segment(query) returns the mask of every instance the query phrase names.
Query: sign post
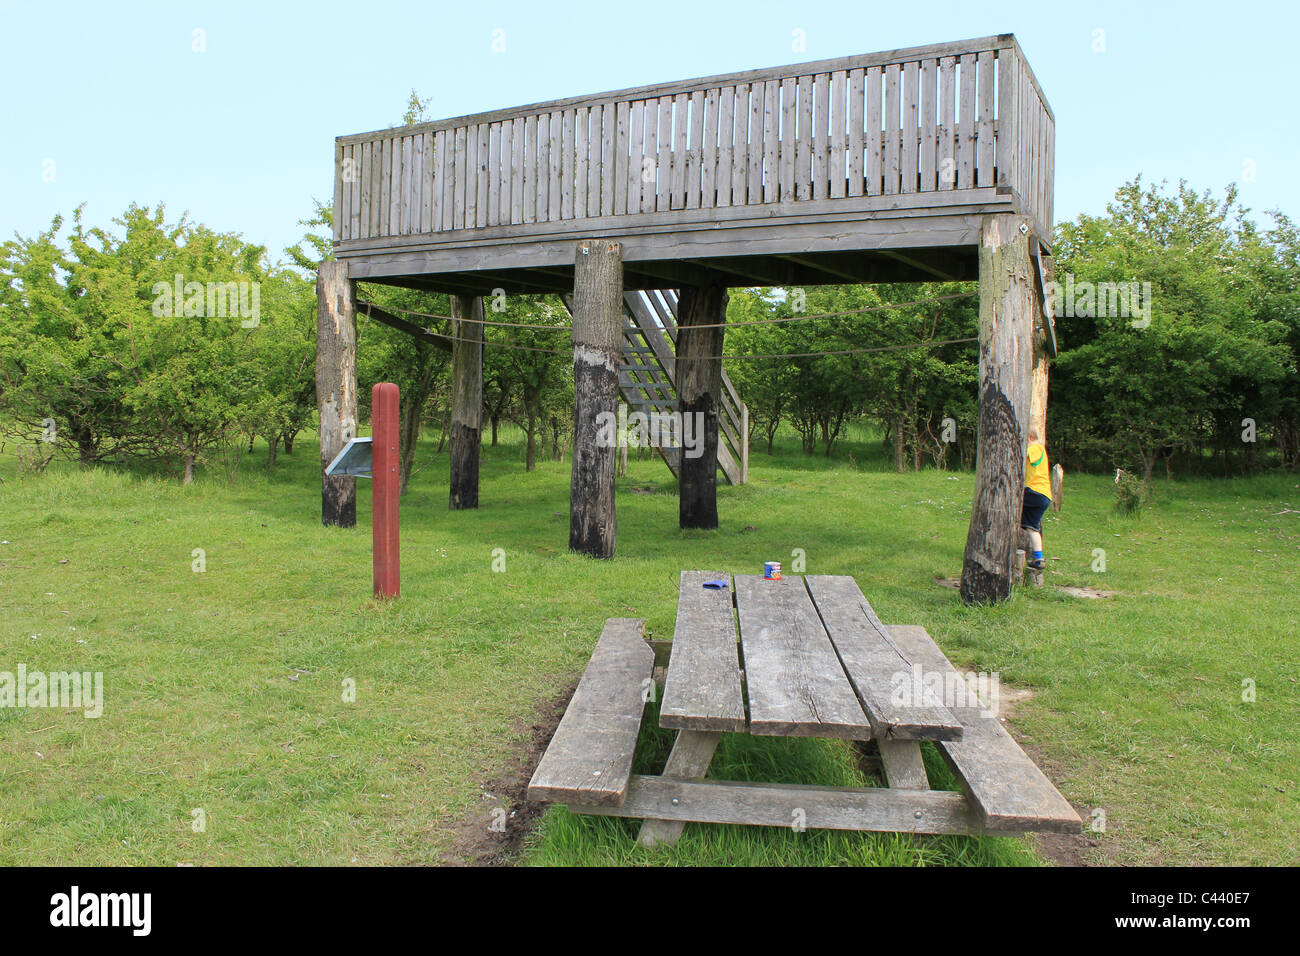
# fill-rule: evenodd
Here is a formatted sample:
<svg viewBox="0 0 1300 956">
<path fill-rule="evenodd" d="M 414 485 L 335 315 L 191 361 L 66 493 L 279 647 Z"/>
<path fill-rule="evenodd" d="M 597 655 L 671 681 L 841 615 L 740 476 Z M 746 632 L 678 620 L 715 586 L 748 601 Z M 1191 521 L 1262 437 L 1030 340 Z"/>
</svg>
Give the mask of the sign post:
<svg viewBox="0 0 1300 956">
<path fill-rule="evenodd" d="M 345 476 L 373 478 L 372 511 L 372 542 L 374 595 L 378 598 L 396 598 L 400 592 L 399 531 L 400 472 L 399 445 L 399 387 L 392 383 L 378 383 L 372 389 L 372 416 L 373 436 L 352 438 L 325 469 L 326 477 Z"/>
<path fill-rule="evenodd" d="M 372 474 L 373 481 L 372 516 L 374 594 L 376 598 L 396 598 L 400 592 L 399 519 L 400 484 L 399 437 L 399 387 L 392 383 L 377 383 L 372 390 L 373 457 Z"/>
</svg>

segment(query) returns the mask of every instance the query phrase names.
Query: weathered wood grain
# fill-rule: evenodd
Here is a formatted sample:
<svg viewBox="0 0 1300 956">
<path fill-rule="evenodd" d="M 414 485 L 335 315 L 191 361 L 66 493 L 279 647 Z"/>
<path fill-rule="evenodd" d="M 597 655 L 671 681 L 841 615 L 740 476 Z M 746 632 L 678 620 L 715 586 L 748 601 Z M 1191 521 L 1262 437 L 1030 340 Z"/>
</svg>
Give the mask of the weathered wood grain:
<svg viewBox="0 0 1300 956">
<path fill-rule="evenodd" d="M 355 368 L 356 342 L 355 317 L 355 281 L 349 277 L 348 263 L 335 260 L 325 260 L 318 265 L 316 288 L 318 309 L 317 322 L 316 379 L 322 476 L 322 525 L 352 528 L 356 522 L 356 502 L 355 477 L 326 477 L 323 470 L 357 433 L 357 392 Z"/>
<path fill-rule="evenodd" d="M 731 202 L 733 155 L 735 88 L 725 87 L 719 91 L 718 149 L 715 182 L 716 194 L 715 207 L 729 207 Z"/>
<path fill-rule="evenodd" d="M 780 83 L 774 79 L 764 84 L 762 137 L 763 141 L 762 182 L 762 202 L 773 203 L 780 200 L 780 187 L 778 165 L 780 125 L 779 101 L 780 97 Z"/>
<path fill-rule="evenodd" d="M 929 784 L 918 740 L 904 740 L 878 739 L 876 743 L 879 751 L 887 782 L 890 788 L 904 790 L 929 790 Z"/>
<path fill-rule="evenodd" d="M 712 529 L 718 526 L 716 490 L 719 441 L 718 433 L 721 398 L 722 355 L 728 297 L 726 287 L 720 285 L 683 287 L 677 310 L 678 322 L 674 382 L 677 390 L 678 408 L 686 422 L 696 423 L 700 454 L 693 456 L 683 453 L 679 471 L 679 526 L 684 529 Z"/>
<path fill-rule="evenodd" d="M 970 188 L 974 185 L 976 169 L 976 136 L 977 100 L 976 96 L 977 56 L 967 55 L 958 58 L 960 74 L 960 86 L 956 137 L 958 178 L 957 188 Z"/>
<path fill-rule="evenodd" d="M 833 788 L 788 784 L 686 780 L 637 775 L 632 777 L 625 801 L 616 808 L 572 806 L 573 812 L 628 817 L 658 817 L 665 820 L 818 829 L 927 834 L 978 834 L 982 827 L 966 796 L 958 792 L 880 788 Z"/>
<path fill-rule="evenodd" d="M 862 67 L 877 66 L 909 59 L 920 59 L 987 50 L 1018 49 L 1015 38 L 1008 34 L 869 53 L 799 64 L 764 68 L 736 73 L 675 81 L 556 100 L 444 119 L 416 125 L 412 132 L 451 128 L 472 123 L 491 122 L 521 114 L 602 104 L 606 101 L 629 100 L 689 93 L 696 89 L 731 84 L 760 82 L 789 75 L 825 73 Z M 338 137 L 342 144 L 378 137 L 384 130 Z"/>
<path fill-rule="evenodd" d="M 780 201 L 789 202 L 795 199 L 797 189 L 796 168 L 797 80 L 792 77 L 782 81 L 779 92 L 780 112 L 779 135 L 779 165 L 778 180 Z"/>
<path fill-rule="evenodd" d="M 830 98 L 828 108 L 830 128 L 829 145 L 830 149 L 828 169 L 829 182 L 828 187 L 828 198 L 835 199 L 843 198 L 846 193 L 846 173 L 847 123 L 846 113 L 848 77 L 846 71 L 836 71 L 830 75 Z"/>
<path fill-rule="evenodd" d="M 673 640 L 673 652 L 665 682 L 659 721 L 666 728 L 742 733 L 747 725 L 742 694 L 738 643 L 729 573 L 707 571 L 682 571 L 680 577 L 678 605 Z M 703 587 L 704 581 L 726 579 L 729 588 L 717 591 Z"/>
<path fill-rule="evenodd" d="M 865 194 L 869 196 L 880 196 L 883 190 L 883 172 L 882 161 L 884 145 L 882 139 L 882 88 L 883 76 L 880 67 L 873 67 L 867 70 L 865 115 L 866 131 L 864 168 L 865 184 Z"/>
<path fill-rule="evenodd" d="M 830 112 L 829 77 L 827 73 L 816 74 L 813 81 L 812 171 L 812 198 L 820 200 L 828 198 L 829 171 L 829 118 Z"/>
<path fill-rule="evenodd" d="M 884 194 L 894 194 L 901 191 L 901 180 L 903 136 L 900 124 L 900 112 L 902 77 L 902 67 L 898 64 L 892 64 L 886 67 L 884 83 L 885 112 L 883 133 L 885 140 L 884 169 Z"/>
<path fill-rule="evenodd" d="M 796 202 L 995 186 L 1008 192 L 1042 235 L 1050 235 L 1053 115 L 1013 36 L 1001 36 L 695 80 L 557 101 L 336 139 L 336 164 L 355 164 L 361 173 L 344 184 L 336 174 L 336 242 L 343 244 L 371 239 L 640 214 L 649 211 L 685 213 L 699 209 L 770 206 Z M 653 183 L 647 191 L 636 162 L 633 128 L 640 124 L 641 158 L 652 158 Z M 425 140 L 434 144 L 433 164 L 426 163 Z M 367 170 L 367 149 L 373 156 L 376 179 Z M 576 183 L 571 214 L 564 203 Z"/>
<path fill-rule="evenodd" d="M 731 200 L 731 205 L 742 206 L 747 205 L 746 181 L 749 164 L 749 152 L 751 148 L 749 129 L 750 104 L 751 92 L 748 84 L 740 84 L 736 86 L 733 108 L 733 118 Z"/>
<path fill-rule="evenodd" d="M 804 579 L 818 613 L 871 725 L 874 736 L 879 739 L 955 739 L 960 737 L 961 725 L 938 697 L 923 687 L 921 699 L 913 699 L 912 663 L 901 654 L 854 579 L 850 576 L 810 575 Z"/>
<path fill-rule="evenodd" d="M 763 199 L 762 187 L 763 183 L 763 133 L 765 88 L 763 83 L 756 83 L 751 86 L 749 101 L 747 152 L 747 191 L 744 201 L 749 204 L 756 205 L 762 203 Z"/>
<path fill-rule="evenodd" d="M 1021 216 L 1002 215 L 985 218 L 980 243 L 980 342 L 976 487 L 963 562 L 960 593 L 965 604 L 1000 601 L 1010 596 L 1016 535 L 1023 496 L 1025 432 L 1029 417 L 1033 351 L 1033 283 L 1029 250 L 1029 222 Z"/>
<path fill-rule="evenodd" d="M 938 139 L 936 157 L 938 190 L 950 190 L 956 187 L 957 176 L 956 121 L 957 100 L 956 95 L 957 63 L 955 57 L 946 57 L 939 60 L 937 133 Z"/>
<path fill-rule="evenodd" d="M 684 209 L 698 209 L 701 192 L 701 161 L 703 154 L 703 135 L 705 135 L 705 90 L 696 90 L 690 96 L 690 129 L 686 146 L 686 195 Z"/>
<path fill-rule="evenodd" d="M 654 663 L 654 654 L 643 638 L 644 620 L 618 618 L 607 621 L 583 676 L 527 788 L 527 799 L 598 806 L 620 806 L 626 796 L 635 748 Z"/>
<path fill-rule="evenodd" d="M 643 151 L 639 175 L 640 187 L 640 211 L 644 213 L 654 212 L 657 190 L 658 138 L 660 103 L 654 99 L 644 102 L 645 112 L 642 131 L 643 141 Z"/>
<path fill-rule="evenodd" d="M 476 509 L 479 504 L 479 468 L 483 398 L 483 360 L 484 306 L 482 297 L 453 296 L 451 304 L 454 321 L 451 326 L 453 403 L 450 424 L 449 453 L 450 467 L 449 490 L 449 510 Z"/>
<path fill-rule="evenodd" d="M 700 206 L 704 208 L 714 208 L 717 202 L 716 187 L 720 90 L 707 90 L 704 96 L 700 151 Z"/>
<path fill-rule="evenodd" d="M 847 140 L 847 196 L 856 197 L 864 194 L 864 146 L 865 70 L 858 69 L 849 72 L 847 114 L 848 121 Z"/>
<path fill-rule="evenodd" d="M 721 736 L 720 732 L 707 732 L 683 730 L 678 732 L 660 780 L 691 779 L 703 778 L 707 772 Z M 646 817 L 638 835 L 638 843 L 643 846 L 673 845 L 682 833 L 685 822 L 662 813 L 638 814 Z"/>
<path fill-rule="evenodd" d="M 1079 815 L 1002 726 L 996 716 L 989 715 L 978 705 L 953 709 L 963 726 L 962 740 L 939 742 L 938 747 L 949 760 L 975 806 L 985 829 L 990 832 L 1038 831 L 1079 832 L 1082 825 Z M 891 626 L 888 631 L 900 650 L 927 670 L 960 680 L 954 668 L 923 628 L 915 626 Z"/>
<path fill-rule="evenodd" d="M 524 117 L 518 117 L 512 122 L 511 133 L 510 189 L 510 223 L 522 224 L 524 220 L 526 153 L 526 123 Z"/>
<path fill-rule="evenodd" d="M 938 144 L 937 118 L 938 114 L 938 63 L 930 58 L 921 62 L 920 86 L 919 188 L 923 193 L 937 189 L 937 169 L 936 156 Z"/>
<path fill-rule="evenodd" d="M 795 174 L 797 185 L 795 191 L 796 199 L 807 201 L 813 200 L 813 178 L 812 174 L 813 162 L 813 76 L 805 74 L 797 78 L 797 136 L 795 161 L 796 169 Z"/>
<path fill-rule="evenodd" d="M 994 178 L 995 153 L 994 132 L 995 105 L 994 100 L 996 61 L 993 52 L 981 52 L 977 58 L 977 77 L 976 82 L 978 101 L 975 120 L 976 138 L 976 185 L 983 186 L 995 185 Z"/>
<path fill-rule="evenodd" d="M 790 577 L 780 581 L 767 581 L 762 576 L 740 575 L 735 577 L 736 601 L 746 677 L 751 733 L 761 735 L 836 737 L 850 739 L 870 739 L 872 729 L 800 577 Z"/>
<path fill-rule="evenodd" d="M 579 553 L 606 559 L 614 557 L 616 545 L 615 476 L 616 444 L 597 441 L 602 429 L 602 415 L 616 415 L 623 301 L 621 251 L 619 243 L 606 240 L 587 240 L 576 244 L 573 306 L 574 391 L 574 447 L 571 473 L 569 549 Z"/>
<path fill-rule="evenodd" d="M 616 213 L 637 212 L 640 205 L 640 181 L 644 136 L 643 132 L 644 114 L 644 102 L 635 102 L 627 105 L 625 118 L 620 121 L 627 126 L 627 157 L 621 164 L 621 171 L 617 178 L 621 194 L 616 203 Z"/>
<path fill-rule="evenodd" d="M 602 132 L 600 146 L 600 175 L 599 190 L 601 215 L 608 216 L 614 214 L 615 180 L 615 153 L 617 136 L 615 104 L 611 102 L 604 105 L 602 112 Z"/>
<path fill-rule="evenodd" d="M 902 145 L 900 161 L 901 190 L 904 194 L 918 191 L 919 110 L 920 87 L 919 80 L 919 62 L 909 61 L 903 65 L 902 134 Z"/>
</svg>

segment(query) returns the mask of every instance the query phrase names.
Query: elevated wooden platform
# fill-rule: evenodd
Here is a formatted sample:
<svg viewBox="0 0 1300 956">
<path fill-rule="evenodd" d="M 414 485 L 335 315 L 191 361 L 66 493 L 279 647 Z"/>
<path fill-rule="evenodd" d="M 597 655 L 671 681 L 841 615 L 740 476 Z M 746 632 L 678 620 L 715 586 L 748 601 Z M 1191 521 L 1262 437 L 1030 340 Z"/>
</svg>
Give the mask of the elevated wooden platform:
<svg viewBox="0 0 1300 956">
<path fill-rule="evenodd" d="M 1014 37 L 1007 35 L 668 83 L 342 137 L 336 141 L 335 252 L 352 278 L 468 294 L 572 291 L 575 240 L 616 237 L 622 246 L 624 289 L 659 289 L 693 285 L 766 286 L 978 278 L 976 248 L 984 215 L 1014 212 L 1028 217 L 1040 242 L 1048 242 L 1052 225 L 1053 115 Z"/>
<path fill-rule="evenodd" d="M 455 390 L 449 508 L 476 507 L 482 385 L 483 296 L 498 292 L 571 294 L 575 408 L 568 548 L 593 557 L 612 560 L 616 550 L 615 477 L 618 450 L 598 424 L 616 413 L 620 394 L 634 407 L 670 412 L 701 426 L 703 454 L 664 456 L 678 478 L 679 528 L 717 529 L 717 469 L 731 482 L 746 480 L 746 409 L 722 370 L 728 287 L 980 279 L 978 477 L 963 563 L 961 597 L 967 603 L 1003 600 L 1011 593 L 1027 424 L 1045 409 L 1048 357 L 1056 345 L 1042 295 L 1051 276 L 1054 116 L 1014 36 L 1004 35 L 621 90 L 338 138 L 333 207 L 334 257 L 318 267 L 317 386 L 325 464 L 356 427 L 354 318 L 358 280 L 452 293 L 454 322 L 441 334 L 366 306 L 371 316 L 452 349 Z M 327 524 L 352 524 L 354 480 L 324 476 L 321 519 Z M 848 707 L 837 725 L 842 736 L 880 731 L 897 738 L 915 730 L 881 712 L 873 728 Z M 881 627 L 843 633 L 865 660 L 880 655 Z M 648 313 L 666 294 L 677 304 L 657 318 Z M 771 727 L 809 723 L 773 711 Z M 779 609 L 811 622 L 811 609 Z M 899 774 L 914 777 L 914 759 Z"/>
</svg>

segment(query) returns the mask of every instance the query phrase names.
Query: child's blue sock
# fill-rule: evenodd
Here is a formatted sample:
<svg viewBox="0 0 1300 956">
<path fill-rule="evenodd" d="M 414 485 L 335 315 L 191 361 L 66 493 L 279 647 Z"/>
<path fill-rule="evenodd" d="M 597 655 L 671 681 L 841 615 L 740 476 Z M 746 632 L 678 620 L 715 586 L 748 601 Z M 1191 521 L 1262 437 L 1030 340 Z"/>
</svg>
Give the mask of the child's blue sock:
<svg viewBox="0 0 1300 956">
<path fill-rule="evenodd" d="M 1033 561 L 1039 561 L 1043 560 L 1043 553 L 1040 549 L 1033 552 Z"/>
</svg>

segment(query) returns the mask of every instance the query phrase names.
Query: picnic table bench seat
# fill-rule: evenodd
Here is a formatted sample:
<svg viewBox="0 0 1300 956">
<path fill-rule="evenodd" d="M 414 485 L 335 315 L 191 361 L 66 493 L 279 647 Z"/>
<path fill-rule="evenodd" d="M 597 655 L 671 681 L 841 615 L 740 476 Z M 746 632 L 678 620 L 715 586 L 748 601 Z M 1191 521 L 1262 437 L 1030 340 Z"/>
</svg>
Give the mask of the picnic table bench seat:
<svg viewBox="0 0 1300 956">
<path fill-rule="evenodd" d="M 795 820 L 810 828 L 968 834 L 1040 831 L 1080 832 L 1081 817 L 976 696 L 950 695 L 946 688 L 968 686 L 922 627 L 882 625 L 851 576 L 797 576 L 780 581 L 708 571 L 684 571 L 681 577 L 678 613 L 660 708 L 660 726 L 677 730 L 677 740 L 660 775 L 631 775 L 632 759 L 656 659 L 638 619 L 607 620 L 591 660 L 528 789 L 528 799 L 565 803 L 575 812 L 644 819 L 639 839 L 643 845 L 675 842 L 687 821 L 790 827 Z M 810 736 L 877 741 L 888 787 L 846 788 L 705 779 L 721 733 L 747 733 L 762 736 Z M 962 791 L 931 790 L 919 747 L 922 740 L 932 740 L 958 778 Z M 944 700 L 932 688 L 932 680 L 910 682 L 909 692 L 899 695 L 900 677 L 937 678 Z M 705 588 L 705 581 L 727 580 L 727 589 Z"/>
<path fill-rule="evenodd" d="M 600 806 L 620 806 L 627 793 L 635 749 L 654 663 L 654 653 L 644 639 L 644 620 L 613 617 L 607 621 L 584 674 L 528 786 L 527 799 Z"/>
<path fill-rule="evenodd" d="M 964 790 L 974 803 L 983 830 L 990 832 L 1023 832 L 1027 831 L 1080 832 L 1081 821 L 1076 811 L 1002 725 L 998 718 L 977 705 L 952 708 L 964 728 L 961 740 L 937 742 L 938 749 L 955 772 Z M 891 626 L 888 631 L 901 652 L 923 668 L 960 681 L 960 676 L 922 626 Z"/>
</svg>

